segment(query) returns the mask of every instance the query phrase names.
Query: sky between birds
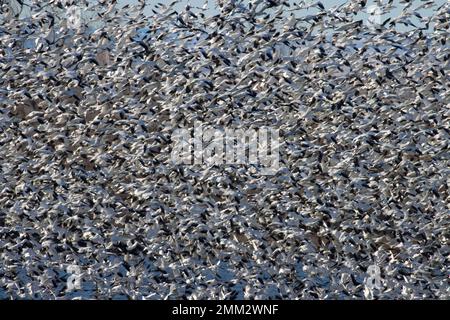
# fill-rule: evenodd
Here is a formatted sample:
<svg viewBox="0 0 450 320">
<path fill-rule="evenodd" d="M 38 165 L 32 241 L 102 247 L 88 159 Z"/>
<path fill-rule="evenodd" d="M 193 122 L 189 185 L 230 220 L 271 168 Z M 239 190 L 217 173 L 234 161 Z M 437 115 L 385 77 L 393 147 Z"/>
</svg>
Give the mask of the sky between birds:
<svg viewBox="0 0 450 320">
<path fill-rule="evenodd" d="M 391 18 L 399 17 L 404 7 L 410 2 L 412 2 L 412 8 L 416 7 L 427 2 L 434 2 L 436 6 L 435 8 L 442 5 L 450 0 L 393 0 L 394 8 L 388 13 L 381 16 L 381 21 Z M 191 6 L 195 11 L 195 7 L 201 8 L 206 4 L 207 8 L 206 13 L 213 15 L 219 12 L 216 0 L 178 0 L 174 6 L 175 9 L 179 11 L 183 10 L 187 5 Z M 321 2 L 326 9 L 330 9 L 342 5 L 348 1 L 352 2 L 357 0 L 321 0 Z M 174 2 L 174 0 L 167 1 L 163 0 L 154 0 L 148 1 L 148 5 L 145 10 L 146 14 L 151 15 L 155 5 L 159 3 L 168 4 Z M 313 7 L 306 10 L 295 11 L 296 16 L 308 15 L 316 13 L 320 11 L 317 7 Z M 128 4 L 138 4 L 139 0 L 118 0 L 118 6 L 122 7 Z M 366 9 L 379 3 L 386 3 L 390 0 L 368 0 L 367 2 Z M 424 17 L 432 16 L 433 9 L 423 9 L 418 12 Z M 307 4 L 313 4 L 318 2 L 318 0 L 306 0 L 302 1 L 296 0 L 289 0 L 290 4 L 305 2 Z M 369 15 L 363 12 L 359 12 L 355 19 L 366 20 Z M 419 18 L 413 17 L 411 21 L 418 26 L 423 26 Z M 402 31 L 408 30 L 408 28 L 397 23 L 396 27 Z M 27 14 L 26 9 L 22 12 L 26 16 Z M 244 3 L 248 3 L 251 1 L 244 1 Z"/>
<path fill-rule="evenodd" d="M 188 4 L 192 7 L 202 7 L 207 3 L 207 13 L 214 14 L 218 13 L 218 9 L 216 4 L 216 0 L 181 0 L 174 6 L 178 10 L 183 10 Z M 382 16 L 382 21 L 390 17 L 395 17 L 400 15 L 405 5 L 412 1 L 398 0 L 394 0 L 395 8 L 388 14 Z M 348 1 L 356 1 L 354 0 L 322 0 L 321 2 L 327 10 L 328 9 L 344 4 Z M 147 14 L 151 14 L 152 7 L 158 3 L 169 3 L 173 1 L 155 0 L 149 2 L 153 5 L 151 7 L 147 7 L 146 12 Z M 367 0 L 367 7 L 374 6 L 378 2 L 385 3 L 389 0 Z M 138 0 L 118 0 L 119 5 L 133 4 L 138 3 Z M 319 11 L 317 8 L 312 8 L 297 14 L 313 14 Z M 432 9 L 424 9 L 419 12 L 423 16 L 428 16 L 432 14 Z M 412 0 L 413 6 L 414 7 L 429 1 L 430 0 Z M 450 0 L 434 0 L 434 3 L 439 6 Z M 358 19 L 365 19 L 368 17 L 363 13 L 358 13 Z M 305 0 L 304 3 L 317 3 L 317 0 Z M 414 17 L 412 20 L 413 23 L 420 24 L 419 19 Z M 290 4 L 299 3 L 302 1 L 294 0 L 289 0 Z M 407 29 L 406 27 L 398 26 L 403 30 Z"/>
</svg>

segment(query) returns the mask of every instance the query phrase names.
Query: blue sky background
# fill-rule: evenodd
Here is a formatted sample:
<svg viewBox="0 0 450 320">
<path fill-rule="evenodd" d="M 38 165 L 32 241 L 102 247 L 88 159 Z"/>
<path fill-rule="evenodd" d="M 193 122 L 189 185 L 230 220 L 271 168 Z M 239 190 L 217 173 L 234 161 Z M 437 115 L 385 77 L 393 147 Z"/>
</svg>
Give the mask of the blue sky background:
<svg viewBox="0 0 450 320">
<path fill-rule="evenodd" d="M 208 5 L 207 13 L 213 15 L 219 12 L 217 11 L 216 0 L 181 0 L 175 5 L 175 9 L 181 11 L 188 4 L 192 7 L 202 7 L 206 2 Z M 399 0 L 394 0 L 395 8 L 387 15 L 382 15 L 382 21 L 390 17 L 393 18 L 397 17 L 401 14 L 402 10 L 406 4 L 406 2 Z M 353 2 L 357 0 L 321 0 L 322 4 L 328 9 L 342 4 L 348 1 Z M 146 9 L 145 14 L 152 15 L 151 9 L 158 3 L 170 4 L 174 0 L 153 0 L 147 2 L 151 4 Z M 315 8 L 311 8 L 297 13 L 298 16 L 317 13 L 319 10 Z M 128 4 L 138 4 L 138 0 L 118 0 L 119 7 Z M 421 9 L 420 14 L 425 17 L 432 15 L 433 13 L 432 9 Z M 412 0 L 412 9 L 424 3 L 426 0 Z M 355 20 L 360 19 L 367 19 L 368 15 L 364 13 L 359 13 L 355 18 Z M 434 3 L 439 6 L 449 1 L 450 0 L 434 0 Z M 421 25 L 418 17 L 412 17 L 411 21 L 417 25 Z M 367 4 L 367 8 L 373 5 L 378 1 L 374 0 L 368 0 Z M 318 0 L 303 0 L 307 3 L 317 3 Z M 397 29 L 407 29 L 405 26 L 397 25 Z M 302 2 L 300 1 L 288 0 L 292 4 Z M 386 2 L 389 0 L 377 0 Z M 26 16 L 26 12 L 24 12 L 23 16 Z M 250 1 L 243 1 L 248 3 Z"/>
<path fill-rule="evenodd" d="M 216 0 L 182 0 L 174 6 L 176 9 L 181 10 L 188 4 L 193 7 L 197 6 L 202 7 L 206 2 L 208 5 L 208 13 L 213 14 L 217 14 Z M 400 15 L 406 3 L 399 0 L 394 0 L 395 9 L 393 9 L 390 15 L 386 15 L 382 17 L 384 20 L 390 17 L 395 17 Z M 322 0 L 321 3 L 328 9 L 342 4 L 348 1 L 353 2 L 357 0 Z M 419 13 L 423 16 L 429 16 L 433 14 L 432 9 L 422 9 Z M 139 2 L 136 0 L 118 0 L 119 4 L 122 5 Z M 412 0 L 412 8 L 416 7 L 424 3 L 424 0 Z M 173 1 L 159 0 L 149 1 L 153 5 L 159 3 L 169 4 Z M 312 14 L 320 10 L 312 8 L 305 12 L 300 13 L 302 14 Z M 450 0 L 434 0 L 434 3 L 439 6 Z M 367 7 L 375 5 L 377 1 L 373 0 L 368 0 Z M 361 13 L 355 18 L 360 19 L 364 19 L 368 17 L 363 13 Z M 419 24 L 419 19 L 414 16 L 411 20 L 414 24 Z M 317 0 L 303 0 L 307 3 L 317 3 Z M 146 12 L 151 15 L 151 7 L 147 7 Z M 289 3 L 299 3 L 300 1 L 289 0 Z M 381 1 L 387 2 L 387 0 L 378 0 Z"/>
<path fill-rule="evenodd" d="M 182 0 L 174 7 L 181 9 L 188 4 L 192 6 L 202 6 L 208 2 L 209 12 L 214 13 L 218 11 L 215 8 L 215 0 Z M 327 8 L 342 4 L 348 1 L 356 1 L 354 0 L 321 0 L 322 4 Z M 394 12 L 399 13 L 405 4 L 405 3 L 402 4 L 400 0 L 394 0 L 394 2 L 398 8 Z M 118 2 L 123 5 L 129 3 L 138 3 L 138 0 L 119 0 Z M 156 4 L 159 2 L 167 4 L 173 1 L 159 0 L 154 0 L 149 3 Z M 417 6 L 425 2 L 421 0 L 412 0 L 413 6 Z M 438 5 L 444 4 L 447 0 L 433 0 Z M 368 6 L 375 4 L 377 2 L 374 0 L 368 0 Z M 305 0 L 306 3 L 313 3 L 317 2 L 317 0 Z M 289 0 L 290 3 L 299 3 L 300 1 Z M 423 10 L 422 12 L 430 14 L 431 10 Z M 150 13 L 150 7 L 146 10 Z M 386 2 L 388 0 L 383 0 Z"/>
</svg>

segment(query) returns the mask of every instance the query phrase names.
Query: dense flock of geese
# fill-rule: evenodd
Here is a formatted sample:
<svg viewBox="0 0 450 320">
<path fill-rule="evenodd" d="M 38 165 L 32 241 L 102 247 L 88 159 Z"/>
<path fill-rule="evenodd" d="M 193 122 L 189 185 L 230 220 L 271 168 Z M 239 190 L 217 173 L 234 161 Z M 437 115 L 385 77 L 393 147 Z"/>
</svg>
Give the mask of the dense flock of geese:
<svg viewBox="0 0 450 320">
<path fill-rule="evenodd" d="M 152 4 L 141 1 L 121 7 L 114 1 L 23 1 L 17 1 L 29 15 L 14 12 L 5 0 L 1 3 L 0 26 L 0 298 L 63 299 L 79 298 L 172 299 L 255 299 L 449 298 L 450 213 L 449 180 L 450 103 L 449 76 L 449 2 L 430 1 L 350 1 L 330 8 L 326 2 L 265 0 L 217 1 L 214 10 L 176 2 Z M 172 131 L 191 126 L 197 121 L 220 128 L 272 126 L 280 131 L 280 169 L 272 176 L 263 176 L 256 164 L 200 166 L 175 164 L 170 161 Z M 380 286 L 368 288 L 367 269 L 378 265 Z M 74 265 L 79 267 L 80 286 L 70 291 L 67 282 Z M 82 21 L 76 26 L 64 13 L 75 5 L 80 8 Z M 370 20 L 369 5 L 377 5 L 381 16 Z"/>
</svg>

